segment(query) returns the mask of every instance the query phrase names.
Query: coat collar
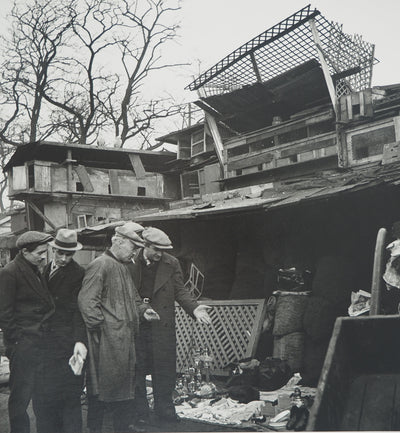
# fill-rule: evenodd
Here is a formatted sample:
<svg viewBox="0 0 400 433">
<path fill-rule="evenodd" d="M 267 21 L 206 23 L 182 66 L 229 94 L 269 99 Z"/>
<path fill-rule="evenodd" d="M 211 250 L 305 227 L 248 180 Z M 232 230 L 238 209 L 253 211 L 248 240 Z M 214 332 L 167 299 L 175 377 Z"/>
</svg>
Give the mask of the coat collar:
<svg viewBox="0 0 400 433">
<path fill-rule="evenodd" d="M 154 293 L 160 289 L 168 280 L 172 274 L 174 270 L 173 262 L 173 258 L 169 254 L 164 252 L 160 260 L 157 270 L 155 280 L 154 289 Z"/>
<path fill-rule="evenodd" d="M 45 279 L 40 274 L 35 272 L 34 268 L 23 256 L 21 252 L 14 258 L 16 265 L 20 271 L 22 278 L 24 278 L 27 284 L 32 289 L 40 296 L 48 302 L 53 303 L 49 292 L 47 286 Z"/>
<path fill-rule="evenodd" d="M 48 281 L 56 276 L 64 274 L 65 272 L 69 272 L 72 271 L 75 266 L 76 262 L 72 259 L 66 266 L 62 267 L 58 267 L 54 273 L 50 276 L 51 269 L 53 261 L 49 262 L 45 267 L 43 273 L 46 279 L 46 281 Z"/>
</svg>

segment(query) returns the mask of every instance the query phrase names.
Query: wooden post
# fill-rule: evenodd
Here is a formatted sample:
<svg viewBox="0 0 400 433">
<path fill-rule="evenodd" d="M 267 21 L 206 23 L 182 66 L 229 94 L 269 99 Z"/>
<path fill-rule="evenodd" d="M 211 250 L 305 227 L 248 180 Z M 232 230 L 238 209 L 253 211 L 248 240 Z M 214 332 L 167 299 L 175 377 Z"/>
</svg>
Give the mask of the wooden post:
<svg viewBox="0 0 400 433">
<path fill-rule="evenodd" d="M 375 250 L 372 281 L 371 288 L 371 305 L 369 315 L 376 315 L 380 314 L 381 295 L 383 283 L 382 275 L 383 273 L 384 259 L 385 247 L 387 232 L 386 228 L 380 228 L 377 236 Z"/>
<path fill-rule="evenodd" d="M 67 153 L 67 192 L 68 190 L 66 205 L 66 228 L 68 228 L 70 223 L 72 222 L 71 212 L 72 202 L 72 190 L 73 192 L 72 185 L 72 150 L 69 149 Z"/>
</svg>

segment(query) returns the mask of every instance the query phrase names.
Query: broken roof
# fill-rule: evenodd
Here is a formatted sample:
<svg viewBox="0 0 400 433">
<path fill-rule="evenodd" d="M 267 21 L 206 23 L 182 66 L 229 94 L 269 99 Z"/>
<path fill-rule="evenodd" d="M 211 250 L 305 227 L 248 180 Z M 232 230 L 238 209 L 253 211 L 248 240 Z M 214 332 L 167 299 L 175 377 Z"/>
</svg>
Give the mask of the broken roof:
<svg viewBox="0 0 400 433">
<path fill-rule="evenodd" d="M 11 158 L 4 168 L 4 172 L 12 167 L 22 165 L 26 162 L 36 160 L 63 163 L 68 159 L 68 152 L 71 151 L 71 159 L 91 167 L 114 169 L 131 169 L 131 165 L 129 155 L 135 154 L 140 156 L 141 160 L 146 171 L 153 172 L 162 172 L 164 163 L 177 159 L 175 152 L 161 151 L 159 152 L 142 150 L 99 147 L 91 145 L 86 145 L 46 142 L 34 142 L 17 147 Z"/>
<path fill-rule="evenodd" d="M 318 50 L 321 50 L 323 56 L 328 65 L 330 74 L 336 83 L 337 96 L 370 87 L 371 83 L 372 67 L 377 61 L 374 56 L 374 45 L 364 41 L 360 35 L 348 35 L 342 31 L 342 26 L 324 18 L 317 9 L 312 10 L 310 5 L 308 5 L 246 43 L 231 53 L 196 79 L 187 87 L 191 90 L 203 89 L 205 96 L 228 93 L 246 86 L 267 81 L 313 59 L 319 62 Z M 316 41 L 310 25 L 314 21 L 318 36 Z"/>
<path fill-rule="evenodd" d="M 164 220 L 194 219 L 222 215 L 226 216 L 241 213 L 257 211 L 266 211 L 316 200 L 338 197 L 347 194 L 382 186 L 389 186 L 400 187 L 400 162 L 382 166 L 378 164 L 366 167 L 356 167 L 347 171 L 331 170 L 317 175 L 301 176 L 274 183 L 245 188 L 235 191 L 227 191 L 208 195 L 202 198 L 205 202 L 180 208 L 139 215 L 134 219 L 138 222 L 146 222 Z M 251 188 L 258 189 L 253 194 Z"/>
</svg>

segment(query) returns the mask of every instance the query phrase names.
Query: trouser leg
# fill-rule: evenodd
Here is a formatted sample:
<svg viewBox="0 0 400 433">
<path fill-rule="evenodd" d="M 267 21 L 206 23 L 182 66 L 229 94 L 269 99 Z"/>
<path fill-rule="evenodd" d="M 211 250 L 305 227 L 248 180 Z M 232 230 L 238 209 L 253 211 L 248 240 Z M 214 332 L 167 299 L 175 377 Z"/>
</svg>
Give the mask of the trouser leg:
<svg viewBox="0 0 400 433">
<path fill-rule="evenodd" d="M 73 374 L 68 364 L 68 359 L 63 357 L 53 357 L 58 353 L 53 353 L 50 347 L 46 347 L 45 352 L 45 358 L 37 370 L 35 385 L 32 399 L 38 433 L 82 433 L 82 425 L 81 402 L 80 397 L 83 385 L 83 378 Z"/>
<path fill-rule="evenodd" d="M 146 377 L 147 374 L 152 372 L 151 340 L 151 327 L 145 325 L 141 326 L 140 333 L 136 341 L 136 355 L 137 359 L 135 385 L 135 401 L 134 399 L 135 414 L 137 419 L 146 419 L 149 415 L 149 406 L 147 398 Z"/>
<path fill-rule="evenodd" d="M 175 387 L 175 373 L 173 370 L 170 375 L 160 372 L 155 371 L 152 375 L 153 390 L 154 400 L 154 407 L 156 412 L 161 415 L 174 416 L 176 415 L 175 407 L 173 403 L 172 394 Z"/>
<path fill-rule="evenodd" d="M 38 362 L 38 349 L 30 342 L 25 342 L 21 341 L 9 352 L 10 366 L 10 374 L 9 381 L 10 393 L 8 402 L 8 406 L 10 427 L 10 433 L 30 433 L 30 426 L 29 417 L 27 413 L 27 409 L 30 402 L 34 386 L 36 373 Z"/>
<path fill-rule="evenodd" d="M 63 411 L 62 415 L 64 428 L 64 433 L 82 433 L 82 414 L 80 396 L 72 396 L 74 397 L 66 398 L 64 404 Z"/>
<path fill-rule="evenodd" d="M 89 429 L 90 433 L 101 433 L 106 404 L 103 402 L 98 400 L 97 396 L 88 396 L 88 404 L 87 421 L 87 425 Z"/>
<path fill-rule="evenodd" d="M 132 423 L 132 410 L 133 400 L 124 400 L 126 401 L 113 402 L 111 405 L 112 409 L 112 413 L 114 433 L 124 433 L 128 432 L 129 425 Z"/>
<path fill-rule="evenodd" d="M 58 401 L 48 402 L 45 404 L 34 397 L 32 401 L 33 403 L 33 408 L 36 420 L 36 427 L 37 433 L 64 433 L 63 429 L 62 420 L 62 401 Z"/>
</svg>

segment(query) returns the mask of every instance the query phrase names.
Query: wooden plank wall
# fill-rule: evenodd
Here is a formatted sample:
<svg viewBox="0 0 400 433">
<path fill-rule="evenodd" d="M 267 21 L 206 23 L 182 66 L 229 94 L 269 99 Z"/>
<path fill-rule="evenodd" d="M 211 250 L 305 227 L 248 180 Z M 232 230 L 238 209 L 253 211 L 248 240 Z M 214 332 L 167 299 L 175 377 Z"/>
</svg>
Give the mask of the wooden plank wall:
<svg viewBox="0 0 400 433">
<path fill-rule="evenodd" d="M 337 154 L 336 135 L 333 110 L 326 109 L 306 118 L 295 119 L 288 121 L 281 125 L 275 125 L 256 132 L 227 141 L 225 145 L 225 157 L 229 177 L 262 171 L 326 157 Z"/>
</svg>

